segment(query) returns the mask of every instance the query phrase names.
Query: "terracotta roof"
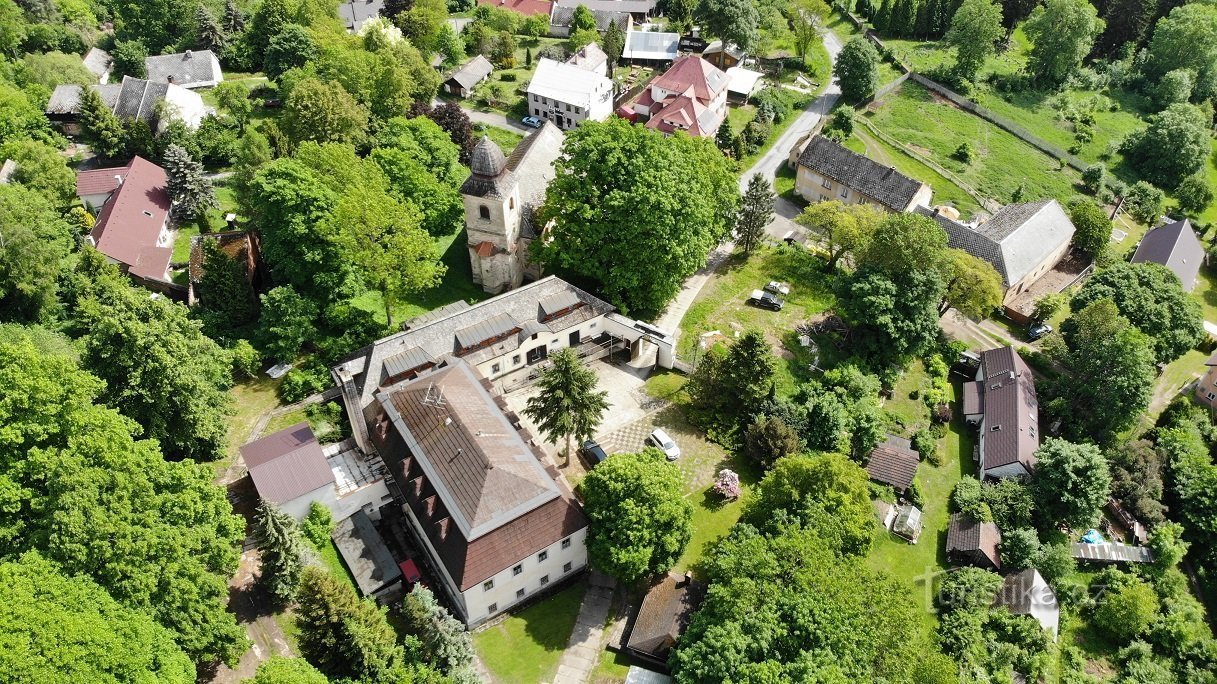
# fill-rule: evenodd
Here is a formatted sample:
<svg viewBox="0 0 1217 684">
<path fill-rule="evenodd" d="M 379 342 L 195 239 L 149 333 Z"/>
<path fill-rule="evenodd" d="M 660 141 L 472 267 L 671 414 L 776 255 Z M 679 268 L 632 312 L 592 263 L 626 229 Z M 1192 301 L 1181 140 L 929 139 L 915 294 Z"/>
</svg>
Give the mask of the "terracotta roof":
<svg viewBox="0 0 1217 684">
<path fill-rule="evenodd" d="M 1179 279 L 1185 291 L 1190 292 L 1194 289 L 1199 270 L 1206 257 L 1206 250 L 1196 235 L 1187 218 L 1152 229 L 1144 236 L 1132 259 L 1133 263 L 1151 262 L 1161 264 L 1173 272 Z"/>
<path fill-rule="evenodd" d="M 904 211 L 925 184 L 899 173 L 894 167 L 885 166 L 851 150 L 836 142 L 816 133 L 811 137 L 798 160 L 798 164 L 872 198 L 892 211 Z"/>
<path fill-rule="evenodd" d="M 981 352 L 981 372 L 984 384 L 984 417 L 980 427 L 983 444 L 981 458 L 984 470 L 1020 462 L 1031 472 L 1036 462 L 1035 451 L 1039 448 L 1038 403 L 1033 376 L 1028 366 L 1011 346 Z"/>
<path fill-rule="evenodd" d="M 871 452 L 865 467 L 871 480 L 890 485 L 899 491 L 905 491 L 912 486 L 920 458 L 917 452 L 912 449 L 909 440 L 888 435 L 885 441 L 877 446 Z"/>
<path fill-rule="evenodd" d="M 706 591 L 705 586 L 682 576 L 669 573 L 651 587 L 642 602 L 627 641 L 627 649 L 666 663 L 669 652 L 686 628 L 693 615 L 704 599 Z"/>
<path fill-rule="evenodd" d="M 489 241 L 482 241 L 476 246 L 475 251 L 478 256 L 483 258 L 491 256 L 495 252 L 494 244 Z"/>
<path fill-rule="evenodd" d="M 98 251 L 129 267 L 130 272 L 148 279 L 163 280 L 172 255 L 172 247 L 161 247 L 156 244 L 169 213 L 170 199 L 166 191 L 167 178 L 162 168 L 138 156 L 133 158 L 127 167 L 100 170 L 112 175 L 122 175 L 124 180 L 110 197 L 99 214 L 91 234 Z"/>
<path fill-rule="evenodd" d="M 667 133 L 682 130 L 695 137 L 707 137 L 715 134 L 724 119 L 697 99 L 687 94 L 669 98 L 653 111 L 645 127 Z"/>
<path fill-rule="evenodd" d="M 706 105 L 727 87 L 728 79 L 725 73 L 699 57 L 690 55 L 676 59 L 668 70 L 654 80 L 651 85 L 659 87 L 671 92 L 684 93 L 692 87 L 692 95 Z"/>
<path fill-rule="evenodd" d="M 76 180 L 77 186 L 77 196 L 81 197 L 102 194 L 107 194 L 119 187 L 126 172 L 126 167 L 118 168 L 103 168 L 77 172 Z"/>
<path fill-rule="evenodd" d="M 544 14 L 549 15 L 552 3 L 545 0 L 478 0 L 478 4 L 482 5 L 507 9 L 526 16 L 530 16 L 538 14 Z"/>
<path fill-rule="evenodd" d="M 282 504 L 336 481 L 335 477 L 312 431 L 307 422 L 300 422 L 285 429 L 242 446 L 240 450 L 260 497 L 273 503 Z"/>
<path fill-rule="evenodd" d="M 1001 565 L 999 549 L 1001 534 L 996 524 L 991 522 L 979 522 L 963 514 L 957 513 L 951 515 L 946 545 L 947 554 L 962 553 L 970 556 L 979 553 L 989 560 L 994 568 L 1000 569 Z"/>
</svg>

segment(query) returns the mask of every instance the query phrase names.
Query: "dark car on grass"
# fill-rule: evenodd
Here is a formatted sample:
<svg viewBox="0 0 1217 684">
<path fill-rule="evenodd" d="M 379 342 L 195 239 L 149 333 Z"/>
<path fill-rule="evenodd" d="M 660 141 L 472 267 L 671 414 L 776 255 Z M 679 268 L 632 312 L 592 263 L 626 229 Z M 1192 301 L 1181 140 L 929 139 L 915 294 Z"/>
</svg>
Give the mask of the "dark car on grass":
<svg viewBox="0 0 1217 684">
<path fill-rule="evenodd" d="M 748 304 L 773 311 L 779 311 L 783 308 L 784 302 L 776 293 L 760 290 L 754 290 L 748 300 Z"/>
</svg>

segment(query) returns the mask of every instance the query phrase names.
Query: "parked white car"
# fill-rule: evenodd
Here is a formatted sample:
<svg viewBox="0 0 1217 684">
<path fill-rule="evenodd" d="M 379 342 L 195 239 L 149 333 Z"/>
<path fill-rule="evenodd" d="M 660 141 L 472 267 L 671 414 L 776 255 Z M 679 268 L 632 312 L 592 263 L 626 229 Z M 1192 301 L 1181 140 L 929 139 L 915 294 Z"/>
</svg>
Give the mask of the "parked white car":
<svg viewBox="0 0 1217 684">
<path fill-rule="evenodd" d="M 649 435 L 648 442 L 661 450 L 669 461 L 677 460 L 680 456 L 680 448 L 662 428 L 657 428 Z"/>
</svg>

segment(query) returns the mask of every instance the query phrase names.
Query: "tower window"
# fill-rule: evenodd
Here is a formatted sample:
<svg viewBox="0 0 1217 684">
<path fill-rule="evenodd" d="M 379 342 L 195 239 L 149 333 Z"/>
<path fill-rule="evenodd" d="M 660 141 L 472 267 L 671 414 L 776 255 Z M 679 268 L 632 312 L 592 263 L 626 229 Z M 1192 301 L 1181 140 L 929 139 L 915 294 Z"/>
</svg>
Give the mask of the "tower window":
<svg viewBox="0 0 1217 684">
<path fill-rule="evenodd" d="M 481 219 L 488 220 L 490 219 L 490 212 L 489 208 L 485 205 L 479 205 L 479 215 Z"/>
<path fill-rule="evenodd" d="M 514 197 L 510 197 L 512 198 L 509 198 L 509 209 L 513 209 L 515 208 Z"/>
</svg>

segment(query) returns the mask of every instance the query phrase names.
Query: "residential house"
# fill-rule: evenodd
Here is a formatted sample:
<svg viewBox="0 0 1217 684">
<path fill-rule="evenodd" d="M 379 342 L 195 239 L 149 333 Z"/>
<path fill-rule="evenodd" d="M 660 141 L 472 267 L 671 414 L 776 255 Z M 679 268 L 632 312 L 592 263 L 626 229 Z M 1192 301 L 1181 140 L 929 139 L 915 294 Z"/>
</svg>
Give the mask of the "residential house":
<svg viewBox="0 0 1217 684">
<path fill-rule="evenodd" d="M 526 103 L 530 114 L 552 122 L 561 130 L 573 128 L 580 122 L 586 120 L 600 121 L 609 117 L 613 110 L 614 83 L 600 73 L 582 68 L 572 63 L 564 63 L 542 57 L 527 88 Z"/>
<path fill-rule="evenodd" d="M 379 17 L 384 5 L 384 0 L 345 0 L 338 5 L 338 15 L 349 33 L 358 33 L 366 21 Z"/>
<path fill-rule="evenodd" d="M 629 64 L 663 65 L 673 62 L 679 54 L 680 33 L 655 32 L 635 28 L 627 32 L 626 39 L 622 54 L 622 62 Z"/>
<path fill-rule="evenodd" d="M 929 205 L 933 191 L 928 185 L 903 175 L 893 167 L 885 166 L 847 148 L 837 142 L 817 133 L 810 136 L 798 153 L 795 192 L 809 202 L 836 200 L 846 204 L 871 204 L 890 212 L 898 213 L 912 211 L 915 207 Z"/>
<path fill-rule="evenodd" d="M 1142 239 L 1132 259 L 1132 263 L 1141 263 L 1148 262 L 1161 264 L 1174 273 L 1179 279 L 1185 291 L 1190 292 L 1194 289 L 1201 265 L 1207 260 L 1207 251 L 1196 235 L 1188 219 L 1184 219 L 1164 224 L 1148 232 Z"/>
<path fill-rule="evenodd" d="M 724 72 L 696 56 L 685 56 L 677 59 L 667 71 L 654 79 L 632 105 L 633 112 L 640 117 L 646 117 L 646 127 L 670 134 L 680 129 L 695 137 L 713 137 L 726 117 L 728 78 Z"/>
<path fill-rule="evenodd" d="M 467 246 L 469 252 L 473 281 L 489 293 L 496 293 L 519 287 L 526 280 L 540 277 L 540 267 L 530 260 L 530 244 L 543 233 L 544 226 L 537 221 L 535 212 L 544 200 L 547 185 L 554 175 L 553 165 L 560 153 L 563 134 L 548 121 L 518 144 L 509 158 L 485 135 L 472 152 L 470 162 L 471 174 L 459 188 L 464 200 Z"/>
<path fill-rule="evenodd" d="M 299 521 L 306 517 L 313 502 L 320 503 L 330 510 L 335 520 L 342 521 L 361 510 L 375 512 L 392 499 L 384 480 L 384 466 L 378 458 L 364 456 L 355 451 L 350 441 L 334 445 L 321 445 L 307 422 L 301 422 L 243 445 L 240 452 L 259 497 L 273 504 Z"/>
<path fill-rule="evenodd" d="M 993 603 L 993 607 L 1006 607 L 1012 614 L 1030 616 L 1036 619 L 1044 629 L 1050 633 L 1054 640 L 1057 636 L 1059 623 L 1059 605 L 1054 592 L 1037 570 L 1028 569 L 1007 576 Z"/>
<path fill-rule="evenodd" d="M 1211 411 L 1217 408 L 1217 352 L 1215 352 L 1205 361 L 1206 373 L 1196 383 L 1194 392 L 1198 401 L 1208 407 Z"/>
<path fill-rule="evenodd" d="M 374 599 L 383 604 L 400 597 L 403 573 L 370 516 L 364 510 L 357 510 L 349 517 L 335 524 L 331 537 L 362 596 Z"/>
<path fill-rule="evenodd" d="M 740 66 L 734 66 L 726 69 L 728 80 L 728 97 L 736 100 L 745 101 L 753 95 L 760 87 L 763 74 Z"/>
<path fill-rule="evenodd" d="M 89 49 L 82 60 L 85 68 L 97 77 L 97 83 L 104 84 L 108 82 L 112 69 L 112 59 L 109 53 L 99 48 L 94 47 Z"/>
<path fill-rule="evenodd" d="M 581 48 L 570 57 L 566 62 L 582 69 L 596 73 L 602 76 L 607 76 L 608 56 L 597 44 L 593 42 Z"/>
<path fill-rule="evenodd" d="M 1029 368 L 1011 345 L 982 352 L 979 369 L 975 381 L 963 384 L 963 414 L 967 422 L 978 426 L 979 434 L 978 454 L 980 478 L 1028 477 L 1033 473 L 1040 441 L 1038 422 L 1039 409 L 1034 380 Z"/>
<path fill-rule="evenodd" d="M 247 281 L 256 289 L 261 281 L 261 263 L 259 242 L 257 234 L 251 231 L 233 230 L 198 235 L 191 238 L 188 268 L 188 283 L 187 306 L 194 306 L 199 300 L 198 287 L 205 273 L 204 264 L 204 243 L 216 243 L 226 255 L 240 265 Z"/>
<path fill-rule="evenodd" d="M 147 122 L 154 133 L 160 133 L 172 120 L 181 120 L 189 129 L 197 129 L 208 110 L 199 95 L 178 85 L 165 82 L 157 83 L 147 80 L 124 76 L 121 82 L 86 86 L 95 90 L 99 93 L 104 104 L 121 120 L 138 119 Z M 55 87 L 49 99 L 45 112 L 49 120 L 57 124 L 68 134 L 79 134 L 79 114 L 81 85 L 66 84 Z"/>
<path fill-rule="evenodd" d="M 550 22 L 549 35 L 562 38 L 569 37 L 573 29 L 573 20 L 577 5 L 562 5 L 558 3 L 553 3 L 550 13 Z M 633 24 L 632 15 L 627 11 L 616 11 L 609 9 L 589 9 L 595 20 L 597 30 L 602 34 L 608 30 L 609 26 L 615 23 L 624 31 L 629 31 Z"/>
<path fill-rule="evenodd" d="M 552 9 L 550 0 L 477 0 L 479 5 L 495 7 L 512 11 L 524 16 L 532 16 L 540 14 L 548 15 Z"/>
<path fill-rule="evenodd" d="M 902 494 L 911 488 L 920 459 L 919 454 L 913 449 L 909 440 L 890 435 L 870 452 L 865 467 L 871 480 L 892 487 L 897 493 Z"/>
<path fill-rule="evenodd" d="M 571 10 L 580 5 L 586 6 L 589 10 L 616 13 L 625 13 L 630 14 L 634 23 L 645 23 L 656 8 L 657 0 L 556 0 L 553 4 L 557 7 Z"/>
<path fill-rule="evenodd" d="M 692 579 L 691 574 L 680 575 L 669 573 L 652 585 L 645 596 L 632 623 L 624 645 L 628 652 L 653 665 L 666 669 L 668 656 L 706 596 L 706 586 Z"/>
<path fill-rule="evenodd" d="M 925 206 L 915 209 L 918 213 L 934 219 L 947 232 L 949 247 L 960 249 L 992 264 L 1002 279 L 1004 291 L 1003 305 L 1008 305 L 1054 267 L 1069 251 L 1075 228 L 1063 207 L 1055 199 L 1009 205 L 1003 207 L 987 220 L 975 226 L 961 223 Z"/>
<path fill-rule="evenodd" d="M 493 71 L 493 67 L 490 61 L 482 55 L 478 54 L 464 64 L 445 80 L 442 87 L 444 92 L 466 98 L 470 96 L 476 86 L 489 78 Z"/>
<path fill-rule="evenodd" d="M 733 43 L 725 43 L 721 40 L 715 40 L 708 44 L 702 52 L 702 58 L 710 62 L 720 69 L 725 70 L 732 67 L 740 66 L 745 56 L 744 52 Z"/>
<path fill-rule="evenodd" d="M 223 74 L 217 56 L 210 50 L 188 50 L 184 52 L 157 56 L 150 56 L 145 59 L 146 75 L 147 80 L 157 83 L 170 83 L 189 89 L 212 87 L 223 81 Z"/>
<path fill-rule="evenodd" d="M 962 513 L 956 513 L 951 516 L 947 535 L 946 550 L 948 558 L 951 562 L 960 565 L 971 565 L 995 571 L 1001 568 L 999 547 L 1001 542 L 1001 534 L 996 524 L 992 522 L 980 522 Z"/>
<path fill-rule="evenodd" d="M 169 272 L 174 234 L 170 227 L 170 198 L 166 190 L 167 178 L 162 168 L 136 155 L 125 167 L 96 169 L 77 173 L 77 193 L 88 209 L 96 215 L 96 221 L 87 239 L 99 252 L 138 282 L 162 291 L 172 279 Z"/>
</svg>

